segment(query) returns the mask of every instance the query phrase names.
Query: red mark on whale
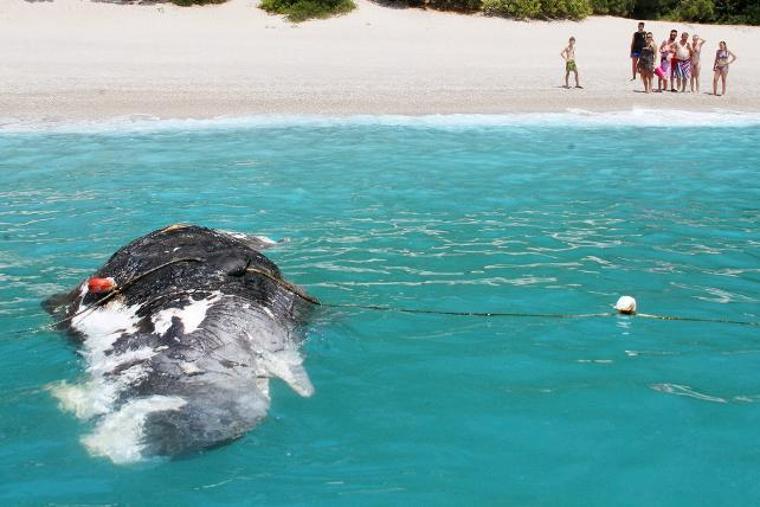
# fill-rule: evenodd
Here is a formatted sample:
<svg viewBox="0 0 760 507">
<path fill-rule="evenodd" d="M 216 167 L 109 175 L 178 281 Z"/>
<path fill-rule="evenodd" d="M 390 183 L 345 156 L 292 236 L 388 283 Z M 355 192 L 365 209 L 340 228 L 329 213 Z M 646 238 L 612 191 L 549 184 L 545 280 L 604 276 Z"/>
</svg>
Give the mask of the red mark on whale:
<svg viewBox="0 0 760 507">
<path fill-rule="evenodd" d="M 101 293 L 106 293 L 111 291 L 116 288 L 117 285 L 115 281 L 112 277 L 103 278 L 99 277 L 93 277 L 88 280 L 88 288 L 89 292 L 98 294 Z"/>
</svg>

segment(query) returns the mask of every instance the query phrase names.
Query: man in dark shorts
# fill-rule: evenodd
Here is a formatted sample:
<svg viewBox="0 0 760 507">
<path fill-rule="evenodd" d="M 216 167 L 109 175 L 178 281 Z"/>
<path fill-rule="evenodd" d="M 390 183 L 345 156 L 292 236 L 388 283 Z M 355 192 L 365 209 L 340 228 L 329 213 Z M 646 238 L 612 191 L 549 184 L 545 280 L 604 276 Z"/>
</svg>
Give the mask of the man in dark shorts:
<svg viewBox="0 0 760 507">
<path fill-rule="evenodd" d="M 644 29 L 646 23 L 642 22 L 638 22 L 638 31 L 633 34 L 631 45 L 631 50 L 630 54 L 632 62 L 632 81 L 636 81 L 637 66 L 640 53 L 645 44 L 645 39 L 646 33 Z"/>
</svg>

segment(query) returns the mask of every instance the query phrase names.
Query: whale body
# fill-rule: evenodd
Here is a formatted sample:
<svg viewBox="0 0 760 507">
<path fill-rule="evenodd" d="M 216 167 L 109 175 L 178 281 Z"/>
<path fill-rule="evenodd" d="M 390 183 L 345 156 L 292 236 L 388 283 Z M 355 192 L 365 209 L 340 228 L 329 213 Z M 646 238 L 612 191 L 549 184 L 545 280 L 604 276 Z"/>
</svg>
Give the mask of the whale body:
<svg viewBox="0 0 760 507">
<path fill-rule="evenodd" d="M 270 403 L 269 380 L 280 377 L 301 396 L 309 396 L 315 391 L 303 366 L 301 351 L 304 325 L 315 300 L 298 287 L 286 281 L 275 264 L 260 252 L 272 244 L 264 239 L 189 225 L 173 225 L 146 235 L 119 249 L 95 274 L 68 293 L 50 298 L 44 305 L 58 320 L 58 327 L 70 333 L 86 362 L 86 377 L 78 384 L 61 383 L 52 389 L 62 407 L 93 423 L 93 430 L 81 439 L 91 454 L 103 456 L 122 464 L 153 456 L 174 456 L 209 448 L 237 439 L 266 416 Z"/>
</svg>

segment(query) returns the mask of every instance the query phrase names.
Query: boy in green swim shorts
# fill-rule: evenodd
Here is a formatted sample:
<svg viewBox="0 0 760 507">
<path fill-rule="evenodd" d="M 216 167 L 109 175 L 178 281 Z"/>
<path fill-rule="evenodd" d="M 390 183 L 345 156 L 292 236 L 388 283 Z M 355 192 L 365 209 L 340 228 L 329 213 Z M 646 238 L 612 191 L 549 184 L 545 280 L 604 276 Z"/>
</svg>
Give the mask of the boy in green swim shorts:
<svg viewBox="0 0 760 507">
<path fill-rule="evenodd" d="M 565 61 L 565 88 L 570 88 L 569 83 L 569 77 L 571 72 L 574 73 L 575 83 L 575 88 L 583 88 L 579 83 L 579 76 L 575 59 L 575 37 L 570 37 L 568 45 L 560 54 Z"/>
</svg>

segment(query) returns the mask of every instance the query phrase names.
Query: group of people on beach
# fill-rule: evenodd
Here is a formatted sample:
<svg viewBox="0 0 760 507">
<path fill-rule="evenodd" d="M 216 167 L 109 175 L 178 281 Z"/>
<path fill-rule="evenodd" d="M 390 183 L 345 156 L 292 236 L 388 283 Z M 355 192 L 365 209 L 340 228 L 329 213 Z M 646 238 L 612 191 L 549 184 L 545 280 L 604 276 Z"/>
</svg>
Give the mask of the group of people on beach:
<svg viewBox="0 0 760 507">
<path fill-rule="evenodd" d="M 645 31 L 645 22 L 639 22 L 638 29 L 633 35 L 631 45 L 631 57 L 632 81 L 636 81 L 636 72 L 640 74 L 646 94 L 652 92 L 654 75 L 658 80 L 658 92 L 668 91 L 668 82 L 671 92 L 686 92 L 688 87 L 691 93 L 700 93 L 701 53 L 705 40 L 694 34 L 690 41 L 688 32 L 682 32 L 679 38 L 677 29 L 671 30 L 668 38 L 661 43 L 658 47 L 651 32 Z M 729 66 L 736 60 L 736 56 L 729 50 L 725 41 L 720 41 L 713 65 L 713 94 L 717 96 L 725 95 Z M 721 81 L 721 93 L 718 93 L 718 81 Z"/>
<path fill-rule="evenodd" d="M 670 31 L 669 38 L 663 41 L 658 47 L 651 32 L 645 31 L 645 22 L 639 22 L 637 31 L 633 34 L 630 51 L 631 61 L 632 81 L 636 80 L 637 72 L 641 77 L 644 87 L 644 92 L 649 93 L 653 91 L 653 80 L 656 75 L 659 83 L 656 91 L 686 92 L 699 93 L 700 89 L 701 57 L 702 48 L 706 41 L 696 34 L 689 38 L 689 33 L 683 32 L 678 38 L 678 31 L 674 29 Z M 713 94 L 717 96 L 725 95 L 729 66 L 736 60 L 736 56 L 729 50 L 725 41 L 720 41 L 713 65 Z M 580 85 L 578 69 L 575 59 L 575 37 L 570 37 L 568 44 L 560 54 L 565 62 L 564 88 L 570 88 L 569 81 L 570 75 L 574 74 L 575 88 L 584 88 Z M 719 80 L 721 84 L 721 93 L 717 93 Z"/>
</svg>

